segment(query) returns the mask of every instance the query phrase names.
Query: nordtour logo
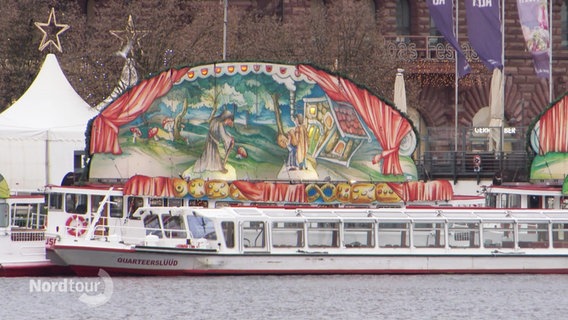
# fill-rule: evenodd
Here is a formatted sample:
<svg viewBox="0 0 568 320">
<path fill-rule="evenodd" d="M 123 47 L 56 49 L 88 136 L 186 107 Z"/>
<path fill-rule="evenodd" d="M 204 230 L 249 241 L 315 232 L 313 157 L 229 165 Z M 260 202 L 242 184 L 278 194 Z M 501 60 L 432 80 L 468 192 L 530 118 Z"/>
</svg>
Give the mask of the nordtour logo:
<svg viewBox="0 0 568 320">
<path fill-rule="evenodd" d="M 84 303 L 90 307 L 95 307 L 103 305 L 109 301 L 113 293 L 113 281 L 107 272 L 102 269 L 99 269 L 98 278 L 89 278 L 73 279 L 67 278 L 54 280 L 34 279 L 30 279 L 29 288 L 30 293 L 36 292 L 45 293 L 53 293 L 57 292 L 70 293 L 80 293 L 78 300 Z"/>
</svg>

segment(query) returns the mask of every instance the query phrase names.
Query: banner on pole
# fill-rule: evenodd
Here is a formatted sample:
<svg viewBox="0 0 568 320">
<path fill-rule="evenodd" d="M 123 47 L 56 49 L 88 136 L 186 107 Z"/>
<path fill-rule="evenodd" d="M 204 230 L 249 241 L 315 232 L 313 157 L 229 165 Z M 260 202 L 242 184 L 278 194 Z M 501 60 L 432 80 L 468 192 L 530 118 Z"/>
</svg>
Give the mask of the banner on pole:
<svg viewBox="0 0 568 320">
<path fill-rule="evenodd" d="M 428 5 L 431 17 L 440 33 L 444 36 L 445 40 L 449 42 L 455 50 L 456 54 L 458 73 L 459 77 L 463 77 L 471 72 L 471 68 L 457 41 L 457 40 L 453 31 L 454 27 L 453 8 L 452 0 L 427 0 Z"/>
<path fill-rule="evenodd" d="M 549 56 L 549 49 L 550 43 L 549 30 L 547 1 L 539 0 L 517 0 L 517 5 L 519 14 L 519 18 L 527 48 L 532 55 L 535 72 L 538 77 L 547 78 L 550 76 Z"/>
<path fill-rule="evenodd" d="M 490 1 L 465 1 L 469 41 L 486 67 L 490 70 L 503 67 L 502 54 L 502 33 L 501 26 L 499 1 L 496 0 Z"/>
</svg>

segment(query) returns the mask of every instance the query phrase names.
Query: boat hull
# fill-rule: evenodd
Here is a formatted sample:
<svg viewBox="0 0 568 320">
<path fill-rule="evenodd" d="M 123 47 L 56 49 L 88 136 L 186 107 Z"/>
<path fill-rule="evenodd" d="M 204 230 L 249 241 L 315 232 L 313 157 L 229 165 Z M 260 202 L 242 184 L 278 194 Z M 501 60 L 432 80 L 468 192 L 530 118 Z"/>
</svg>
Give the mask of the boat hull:
<svg viewBox="0 0 568 320">
<path fill-rule="evenodd" d="M 4 263 L 0 264 L 0 277 L 33 277 L 56 276 L 69 275 L 73 273 L 71 269 L 66 266 L 56 265 L 49 261 L 38 261 L 36 262 L 14 263 Z"/>
<path fill-rule="evenodd" d="M 375 254 L 328 254 L 320 252 L 287 254 L 263 253 L 235 254 L 221 254 L 211 251 L 172 248 L 138 247 L 129 249 L 60 246 L 50 249 L 47 253 L 65 261 L 76 274 L 83 276 L 96 276 L 101 268 L 112 275 L 143 275 L 166 276 L 195 275 L 271 275 L 294 274 L 482 274 L 514 273 L 553 274 L 568 274 L 568 255 L 554 255 L 518 253 L 456 254 L 391 254 L 387 253 Z"/>
</svg>

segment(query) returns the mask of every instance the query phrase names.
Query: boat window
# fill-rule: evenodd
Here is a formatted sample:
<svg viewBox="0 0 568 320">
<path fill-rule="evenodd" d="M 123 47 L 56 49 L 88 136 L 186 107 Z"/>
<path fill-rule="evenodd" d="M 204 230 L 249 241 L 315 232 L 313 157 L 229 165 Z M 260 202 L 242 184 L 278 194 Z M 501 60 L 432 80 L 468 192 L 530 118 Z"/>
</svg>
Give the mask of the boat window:
<svg viewBox="0 0 568 320">
<path fill-rule="evenodd" d="M 482 228 L 484 243 L 484 247 L 489 248 L 514 248 L 514 225 L 511 223 L 483 223 Z"/>
<path fill-rule="evenodd" d="M 304 222 L 273 222 L 272 227 L 272 243 L 273 247 L 304 247 Z"/>
<path fill-rule="evenodd" d="M 309 247 L 339 247 L 339 222 L 308 222 L 308 233 L 307 238 Z"/>
<path fill-rule="evenodd" d="M 453 248 L 476 248 L 480 247 L 480 241 L 479 222 L 451 222 L 448 224 L 449 242 L 449 246 Z"/>
<path fill-rule="evenodd" d="M 518 223 L 518 246 L 521 248 L 548 248 L 549 244 L 549 240 L 548 223 Z"/>
<path fill-rule="evenodd" d="M 234 222 L 230 221 L 225 221 L 221 222 L 221 224 L 222 229 L 225 240 L 225 244 L 227 248 L 234 248 L 235 238 L 234 240 L 235 234 L 235 226 Z"/>
<path fill-rule="evenodd" d="M 137 209 L 143 206 L 144 204 L 144 199 L 140 197 L 129 197 L 127 201 L 128 205 L 128 213 L 129 217 L 131 217 Z"/>
<path fill-rule="evenodd" d="M 245 221 L 242 225 L 242 234 L 243 246 L 247 248 L 263 248 L 266 246 L 265 235 L 265 223 L 262 221 Z"/>
<path fill-rule="evenodd" d="M 149 205 L 155 207 L 160 207 L 164 206 L 164 199 L 160 198 L 150 198 L 149 201 Z"/>
<path fill-rule="evenodd" d="M 45 214 L 39 211 L 41 210 L 37 204 L 23 203 L 15 203 L 9 206 L 9 210 L 11 217 L 11 225 L 26 228 L 31 228 L 35 229 L 43 227 L 45 220 Z"/>
<path fill-rule="evenodd" d="M 0 227 L 8 227 L 10 223 L 9 220 L 9 215 L 8 208 L 9 210 L 9 205 L 5 203 L 0 203 Z"/>
<path fill-rule="evenodd" d="M 52 209 L 62 210 L 63 208 L 63 194 L 61 193 L 50 193 L 48 197 L 48 209 L 54 210 Z"/>
<path fill-rule="evenodd" d="M 110 217 L 121 218 L 123 217 L 123 197 L 121 196 L 111 196 L 110 199 Z"/>
<path fill-rule="evenodd" d="M 100 205 L 104 198 L 104 196 L 100 195 L 91 195 L 91 212 L 94 213 L 98 211 Z M 105 216 L 105 212 L 101 212 L 102 217 L 103 216 Z"/>
<path fill-rule="evenodd" d="M 183 224 L 183 220 L 181 216 L 166 214 L 162 214 L 162 220 L 164 228 L 165 236 L 168 238 L 187 238 L 187 236 Z"/>
<path fill-rule="evenodd" d="M 413 243 L 414 247 L 420 248 L 429 247 L 445 247 L 445 236 L 444 223 L 438 222 L 433 223 L 415 223 L 413 231 Z"/>
<path fill-rule="evenodd" d="M 558 248 L 568 248 L 568 223 L 555 223 L 552 225 L 553 239 L 553 247 Z"/>
<path fill-rule="evenodd" d="M 360 247 L 367 248 L 375 246 L 374 227 L 374 223 L 370 222 L 344 222 L 344 237 L 345 247 L 350 248 L 356 248 Z"/>
<path fill-rule="evenodd" d="M 196 216 L 191 215 L 187 217 L 187 221 L 192 238 L 196 239 L 203 238 L 210 240 L 217 240 L 217 238 L 214 226 L 213 220 L 206 217 Z"/>
<path fill-rule="evenodd" d="M 167 201 L 167 206 L 172 207 L 179 207 L 183 206 L 183 199 L 181 198 L 168 198 Z"/>
<path fill-rule="evenodd" d="M 144 217 L 144 226 L 146 230 L 146 235 L 155 235 L 161 238 L 163 236 L 159 220 L 159 216 L 155 214 L 150 214 Z"/>
<path fill-rule="evenodd" d="M 84 194 L 76 194 L 68 193 L 70 194 L 66 194 L 65 207 L 65 211 L 69 213 L 72 213 L 83 214 L 87 213 L 87 206 L 88 196 Z"/>
<path fill-rule="evenodd" d="M 409 247 L 410 240 L 409 235 L 409 230 L 410 224 L 406 222 L 383 222 L 379 223 L 378 236 L 379 246 L 383 248 L 400 247 Z"/>
</svg>

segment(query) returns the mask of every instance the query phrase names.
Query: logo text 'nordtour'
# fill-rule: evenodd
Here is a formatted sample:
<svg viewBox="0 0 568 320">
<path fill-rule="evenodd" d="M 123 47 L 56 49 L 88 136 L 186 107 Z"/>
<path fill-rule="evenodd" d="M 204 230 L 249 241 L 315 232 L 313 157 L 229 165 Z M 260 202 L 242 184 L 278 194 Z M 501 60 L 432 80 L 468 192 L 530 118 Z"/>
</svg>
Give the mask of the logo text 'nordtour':
<svg viewBox="0 0 568 320">
<path fill-rule="evenodd" d="M 94 307 L 102 305 L 109 301 L 113 293 L 113 283 L 109 275 L 106 271 L 99 269 L 98 278 L 67 278 L 54 280 L 36 279 L 30 279 L 29 288 L 30 293 L 34 292 L 47 293 L 53 293 L 57 292 L 62 293 L 81 293 L 79 300 L 91 307 Z"/>
</svg>

